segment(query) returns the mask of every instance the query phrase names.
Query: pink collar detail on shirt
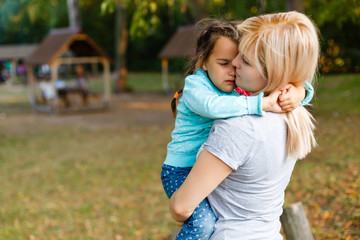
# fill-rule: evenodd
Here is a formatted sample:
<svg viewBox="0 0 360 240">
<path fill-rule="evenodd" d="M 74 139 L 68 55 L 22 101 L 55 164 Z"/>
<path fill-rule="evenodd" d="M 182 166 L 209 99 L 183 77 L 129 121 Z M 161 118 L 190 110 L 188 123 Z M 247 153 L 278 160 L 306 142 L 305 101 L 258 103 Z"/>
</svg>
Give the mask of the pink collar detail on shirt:
<svg viewBox="0 0 360 240">
<path fill-rule="evenodd" d="M 251 96 L 252 92 L 247 91 L 239 87 L 236 87 L 235 90 L 238 94 L 241 94 L 245 96 Z"/>
</svg>

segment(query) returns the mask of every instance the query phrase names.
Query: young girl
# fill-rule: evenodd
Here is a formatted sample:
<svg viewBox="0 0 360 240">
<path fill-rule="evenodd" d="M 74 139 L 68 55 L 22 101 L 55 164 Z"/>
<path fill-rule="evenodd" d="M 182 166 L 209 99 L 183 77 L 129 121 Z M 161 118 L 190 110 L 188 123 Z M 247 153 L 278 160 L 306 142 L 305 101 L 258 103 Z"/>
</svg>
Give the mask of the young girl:
<svg viewBox="0 0 360 240">
<path fill-rule="evenodd" d="M 196 155 L 201 145 L 206 141 L 211 127 L 215 119 L 233 117 L 251 114 L 263 116 L 265 111 L 271 111 L 270 99 L 261 93 L 255 96 L 242 96 L 252 94 L 242 90 L 243 95 L 239 95 L 234 89 L 236 88 L 235 82 L 236 74 L 232 61 L 238 55 L 238 43 L 240 35 L 235 26 L 235 22 L 230 22 L 218 20 L 210 20 L 200 33 L 198 39 L 194 57 L 190 63 L 188 74 L 186 78 L 183 93 L 178 105 L 174 131 L 172 133 L 172 140 L 168 145 L 166 159 L 162 167 L 161 177 L 166 194 L 170 198 L 175 191 L 179 188 L 189 173 L 196 160 Z M 191 216 L 183 225 L 176 239 L 208 239 L 212 233 L 216 218 L 209 205 L 207 199 L 200 203 Z M 290 111 L 297 106 L 304 97 L 304 89 L 301 85 L 298 89 L 291 85 L 287 88 L 295 97 L 290 98 L 285 94 L 283 98 L 283 107 Z M 312 99 L 313 90 L 310 84 L 307 95 L 302 104 L 308 103 Z"/>
</svg>

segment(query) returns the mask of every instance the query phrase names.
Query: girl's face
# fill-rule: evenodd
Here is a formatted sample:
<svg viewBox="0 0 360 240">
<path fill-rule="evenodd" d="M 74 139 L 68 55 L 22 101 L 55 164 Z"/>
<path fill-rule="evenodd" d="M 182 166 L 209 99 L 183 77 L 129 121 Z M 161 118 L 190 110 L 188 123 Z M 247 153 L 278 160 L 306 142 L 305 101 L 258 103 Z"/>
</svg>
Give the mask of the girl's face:
<svg viewBox="0 0 360 240">
<path fill-rule="evenodd" d="M 234 90 L 236 86 L 235 83 L 235 68 L 232 64 L 233 59 L 235 58 L 238 53 L 238 46 L 233 41 L 226 37 L 220 37 L 215 43 L 214 47 L 210 55 L 203 65 L 202 68 L 207 71 L 208 75 L 212 82 L 216 87 L 222 91 L 226 92 L 230 92 Z"/>
<path fill-rule="evenodd" d="M 232 63 L 236 68 L 236 85 L 241 88 L 247 91 L 253 92 L 257 92 L 261 90 L 265 87 L 267 83 L 267 79 L 261 75 L 261 74 L 257 67 L 255 66 L 254 61 L 253 52 L 249 52 L 251 53 L 247 53 L 247 55 L 239 53 L 235 58 Z"/>
</svg>

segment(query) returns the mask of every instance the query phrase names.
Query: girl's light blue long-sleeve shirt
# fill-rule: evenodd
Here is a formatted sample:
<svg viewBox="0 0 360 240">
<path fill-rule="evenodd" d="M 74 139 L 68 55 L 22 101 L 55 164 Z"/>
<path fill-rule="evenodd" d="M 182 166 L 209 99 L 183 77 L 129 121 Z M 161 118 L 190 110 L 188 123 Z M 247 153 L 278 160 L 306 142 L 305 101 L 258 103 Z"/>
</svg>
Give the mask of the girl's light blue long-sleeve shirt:
<svg viewBox="0 0 360 240">
<path fill-rule="evenodd" d="M 177 167 L 192 167 L 196 160 L 196 155 L 201 145 L 205 142 L 208 137 L 210 129 L 215 119 L 240 116 L 250 114 L 261 115 L 265 114 L 262 110 L 261 101 L 263 93 L 256 96 L 247 97 L 240 95 L 235 91 L 229 92 L 224 92 L 215 87 L 201 68 L 193 74 L 186 77 L 182 96 L 177 107 L 177 116 L 175 122 L 175 127 L 172 133 L 172 140 L 167 147 L 167 155 L 164 164 Z M 306 98 L 302 101 L 303 105 L 309 103 L 313 95 L 313 89 L 311 84 L 304 86 L 307 90 Z"/>
</svg>

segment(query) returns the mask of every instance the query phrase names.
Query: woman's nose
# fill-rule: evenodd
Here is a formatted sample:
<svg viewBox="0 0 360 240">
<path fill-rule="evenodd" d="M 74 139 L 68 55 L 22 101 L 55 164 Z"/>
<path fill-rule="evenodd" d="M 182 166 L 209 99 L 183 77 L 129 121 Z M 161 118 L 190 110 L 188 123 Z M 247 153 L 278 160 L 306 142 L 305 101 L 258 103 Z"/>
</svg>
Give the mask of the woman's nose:
<svg viewBox="0 0 360 240">
<path fill-rule="evenodd" d="M 239 54 L 233 59 L 232 64 L 234 67 L 235 68 L 239 68 L 240 66 L 239 62 L 240 56 L 239 58 L 240 55 Z"/>
<path fill-rule="evenodd" d="M 229 72 L 229 75 L 233 77 L 237 76 L 236 75 L 236 70 L 235 66 L 231 66 L 231 68 Z"/>
</svg>

